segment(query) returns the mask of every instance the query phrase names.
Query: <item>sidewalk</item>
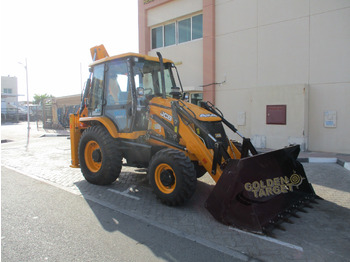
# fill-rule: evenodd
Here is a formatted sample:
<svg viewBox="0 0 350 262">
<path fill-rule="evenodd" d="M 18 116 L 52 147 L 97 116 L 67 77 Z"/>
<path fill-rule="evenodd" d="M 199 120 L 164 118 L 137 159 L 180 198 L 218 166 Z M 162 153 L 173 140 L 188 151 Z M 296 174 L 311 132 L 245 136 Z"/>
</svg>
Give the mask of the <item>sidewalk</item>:
<svg viewBox="0 0 350 262">
<path fill-rule="evenodd" d="M 20 122 L 18 123 L 6 123 L 1 125 L 1 142 L 3 143 L 15 141 L 22 141 L 27 139 L 27 127 L 28 123 L 26 122 Z M 67 129 L 60 130 L 48 129 L 44 129 L 41 122 L 38 123 L 34 122 L 30 122 L 30 129 L 29 133 L 30 135 L 29 139 L 36 138 L 37 138 L 45 136 L 69 136 L 69 130 Z"/>
<path fill-rule="evenodd" d="M 304 152 L 300 152 L 298 158 L 299 161 L 303 163 L 336 163 L 341 166 L 347 169 L 348 170 L 350 170 L 350 154 L 346 154 L 329 152 L 320 152 L 310 151 L 306 151 Z M 271 149 L 257 149 L 259 153 L 260 152 L 268 152 L 273 150 Z"/>
<path fill-rule="evenodd" d="M 350 171 L 350 154 L 331 153 L 321 152 L 313 152 L 307 151 L 309 152 L 301 152 L 299 155 L 299 161 L 301 162 L 316 163 L 336 163 Z"/>
<path fill-rule="evenodd" d="M 346 154 L 327 152 L 321 152 L 307 151 L 305 152 L 300 152 L 298 160 L 303 163 L 336 163 L 350 171 L 350 153 Z M 1 126 L 1 141 L 2 143 L 14 141 L 19 140 L 17 139 L 23 140 L 27 139 L 27 122 L 22 122 L 18 123 L 11 123 L 5 124 Z M 44 129 L 41 122 L 37 127 L 37 122 L 30 122 L 30 138 L 46 137 L 55 136 L 69 136 L 69 129 L 58 130 L 50 129 Z M 271 149 L 258 149 L 259 152 L 266 152 L 271 151 Z M 19 128 L 13 128 L 16 124 Z"/>
</svg>

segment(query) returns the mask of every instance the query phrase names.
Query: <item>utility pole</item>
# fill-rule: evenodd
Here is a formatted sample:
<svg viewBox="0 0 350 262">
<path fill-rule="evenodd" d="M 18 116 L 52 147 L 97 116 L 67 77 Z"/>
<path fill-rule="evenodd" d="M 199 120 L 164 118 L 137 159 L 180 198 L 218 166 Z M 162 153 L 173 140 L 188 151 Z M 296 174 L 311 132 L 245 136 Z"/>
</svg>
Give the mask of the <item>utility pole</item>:
<svg viewBox="0 0 350 262">
<path fill-rule="evenodd" d="M 27 139 L 26 150 L 28 150 L 29 143 L 30 131 L 30 119 L 29 97 L 28 79 L 28 71 L 27 62 L 27 58 L 25 58 L 25 66 L 23 63 L 19 62 L 20 65 L 21 63 L 24 67 L 26 71 L 26 84 L 27 102 Z"/>
</svg>

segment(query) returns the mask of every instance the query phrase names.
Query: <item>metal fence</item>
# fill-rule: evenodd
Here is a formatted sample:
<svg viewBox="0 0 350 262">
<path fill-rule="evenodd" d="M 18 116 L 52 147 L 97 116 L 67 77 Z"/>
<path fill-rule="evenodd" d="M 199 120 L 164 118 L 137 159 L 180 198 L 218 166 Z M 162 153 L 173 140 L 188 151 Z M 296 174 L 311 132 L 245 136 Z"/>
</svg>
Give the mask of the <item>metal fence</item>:
<svg viewBox="0 0 350 262">
<path fill-rule="evenodd" d="M 79 108 L 79 105 L 74 105 L 72 106 L 66 106 L 62 108 L 58 108 L 57 110 L 57 114 L 58 122 L 63 126 L 61 127 L 68 128 L 69 126 L 69 115 L 77 112 Z"/>
</svg>

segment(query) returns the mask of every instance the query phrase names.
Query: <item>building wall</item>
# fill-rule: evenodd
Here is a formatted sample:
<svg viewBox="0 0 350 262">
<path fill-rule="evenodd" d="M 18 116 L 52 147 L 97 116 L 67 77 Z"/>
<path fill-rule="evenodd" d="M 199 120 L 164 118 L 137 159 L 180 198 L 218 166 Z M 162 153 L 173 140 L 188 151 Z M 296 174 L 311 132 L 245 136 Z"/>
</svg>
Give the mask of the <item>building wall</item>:
<svg viewBox="0 0 350 262">
<path fill-rule="evenodd" d="M 203 71 L 203 43 L 202 39 L 196 40 L 179 44 L 158 49 L 154 49 L 147 52 L 148 55 L 155 56 L 157 51 L 161 51 L 163 56 L 174 61 L 177 66 L 179 73 L 182 77 L 181 79 L 185 90 L 192 90 L 201 85 L 202 85 Z M 165 5 L 164 4 L 152 9 L 147 10 L 147 27 L 149 28 L 189 17 L 194 14 L 202 11 L 202 0 L 194 0 L 192 1 L 182 0 L 171 1 Z M 186 72 L 191 72 L 191 74 L 186 74 Z M 170 8 L 171 12 L 168 11 Z"/>
<path fill-rule="evenodd" d="M 81 102 L 81 94 L 77 94 L 77 95 L 66 96 L 60 97 L 56 97 L 51 99 L 52 103 L 51 102 L 52 108 L 52 127 L 57 128 L 68 127 L 69 123 L 69 115 L 72 114 L 76 113 L 76 109 L 75 111 L 74 108 L 79 106 Z M 59 109 L 61 114 L 62 115 L 58 115 Z"/>
<path fill-rule="evenodd" d="M 175 63 L 180 75 L 184 90 L 193 90 L 202 85 L 203 73 L 203 41 L 200 39 L 188 42 L 175 46 L 171 46 L 162 48 L 161 52 L 164 57 L 170 59 Z M 157 49 L 153 49 L 148 54 L 152 56 L 156 56 Z"/>
<path fill-rule="evenodd" d="M 348 134 L 350 133 L 350 105 L 349 107 L 350 94 L 350 1 L 319 1 L 311 1 L 310 10 L 310 97 L 309 105 L 310 111 L 310 147 L 312 150 L 327 151 L 334 151 L 346 153 L 350 153 L 350 138 Z M 336 112 L 336 127 L 332 128 L 324 128 L 324 113 L 331 110 Z"/>
<path fill-rule="evenodd" d="M 307 150 L 346 153 L 350 153 L 350 108 L 348 104 L 350 93 L 350 0 L 244 0 L 188 1 L 180 0 L 155 2 L 147 11 L 148 26 L 193 13 L 202 8 L 204 15 L 209 10 L 207 6 L 214 2 L 213 15 L 215 28 L 210 31 L 214 36 L 214 43 L 208 44 L 209 37 L 203 36 L 202 49 L 200 49 L 201 41 L 187 45 L 169 47 L 161 49 L 164 57 L 183 62 L 178 68 L 184 68 L 181 72 L 184 85 L 194 86 L 201 82 L 205 85 L 206 70 L 208 64 L 212 63 L 216 66 L 210 73 L 214 73 L 213 82 L 222 83 L 211 87 L 213 92 L 208 95 L 224 113 L 226 117 L 239 127 L 242 133 L 251 137 L 257 147 L 279 148 L 292 143 L 301 144 L 303 149 Z M 266 125 L 266 105 L 287 105 L 287 125 Z M 203 67 L 201 75 L 198 65 L 201 61 L 201 51 Z M 327 128 L 324 121 L 334 124 Z M 214 54 L 212 59 L 206 54 L 211 52 Z M 147 52 L 154 53 L 149 48 Z"/>
<path fill-rule="evenodd" d="M 216 81 L 227 80 L 223 86 L 216 86 L 216 103 L 235 124 L 244 112 L 246 118 L 245 125 L 239 127 L 246 134 L 251 136 L 256 145 L 269 148 L 276 148 L 293 143 L 300 143 L 304 149 L 319 151 L 350 153 L 350 140 L 346 134 L 350 132 L 350 110 L 348 104 L 350 92 L 350 1 L 297 1 L 293 0 L 287 1 L 270 0 L 240 1 L 216 0 Z M 266 108 L 267 104 L 287 104 L 287 125 L 266 125 Z M 329 111 L 336 111 L 336 127 L 324 127 L 324 114 Z"/>
<path fill-rule="evenodd" d="M 1 100 L 7 103 L 13 103 L 17 104 L 18 102 L 18 94 L 17 77 L 5 76 L 1 76 L 1 91 L 2 97 L 5 97 Z M 11 93 L 9 93 L 4 89 L 10 89 L 11 91 Z"/>
<path fill-rule="evenodd" d="M 57 106 L 57 108 L 63 107 L 66 106 L 71 106 L 80 105 L 81 101 L 81 94 L 76 94 L 78 95 L 65 96 L 61 97 L 57 97 L 53 98 L 53 104 Z"/>
<path fill-rule="evenodd" d="M 185 90 L 203 90 L 204 94 L 204 99 L 214 102 L 215 98 L 215 89 L 209 84 L 215 82 L 215 51 L 214 47 L 215 39 L 214 22 L 215 24 L 214 13 L 214 8 L 215 0 L 195 0 L 191 1 L 183 0 L 163 0 L 145 1 L 139 0 L 139 49 L 140 53 L 151 55 L 155 56 L 157 51 L 161 51 L 163 56 L 174 61 L 180 73 L 183 85 Z M 151 50 L 151 28 L 190 17 L 199 14 L 203 14 L 203 38 L 162 48 Z M 209 85 L 203 88 L 203 85 Z"/>
<path fill-rule="evenodd" d="M 202 4 L 202 0 L 190 0 L 192 1 L 184 0 L 178 0 L 174 1 L 170 1 L 166 4 L 161 5 L 156 8 L 150 9 L 147 10 L 147 26 L 149 27 L 173 20 L 181 17 L 185 17 L 191 14 L 202 10 L 203 6 Z M 171 10 L 171 12 L 168 11 Z"/>
</svg>

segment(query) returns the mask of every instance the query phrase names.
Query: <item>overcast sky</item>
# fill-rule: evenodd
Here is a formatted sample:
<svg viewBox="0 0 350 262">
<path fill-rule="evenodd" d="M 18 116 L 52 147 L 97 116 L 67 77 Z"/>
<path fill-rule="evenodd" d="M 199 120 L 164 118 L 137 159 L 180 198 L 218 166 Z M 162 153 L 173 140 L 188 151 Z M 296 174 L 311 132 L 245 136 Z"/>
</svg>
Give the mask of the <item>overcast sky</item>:
<svg viewBox="0 0 350 262">
<path fill-rule="evenodd" d="M 138 52 L 138 15 L 137 0 L 62 0 L 58 1 L 40 0 L 1 0 L 0 10 L 1 14 L 1 76 L 17 76 L 18 82 L 19 94 L 25 95 L 19 97 L 19 101 L 26 100 L 25 68 L 17 62 L 25 63 L 25 57 L 28 63 L 29 87 L 29 97 L 31 101 L 34 94 L 51 94 L 55 96 L 63 96 L 81 93 L 81 77 L 83 84 L 88 76 L 88 65 L 91 61 L 90 48 L 96 45 L 104 44 L 109 54 L 114 55 L 127 52 Z M 82 67 L 82 74 L 79 72 Z"/>
</svg>

